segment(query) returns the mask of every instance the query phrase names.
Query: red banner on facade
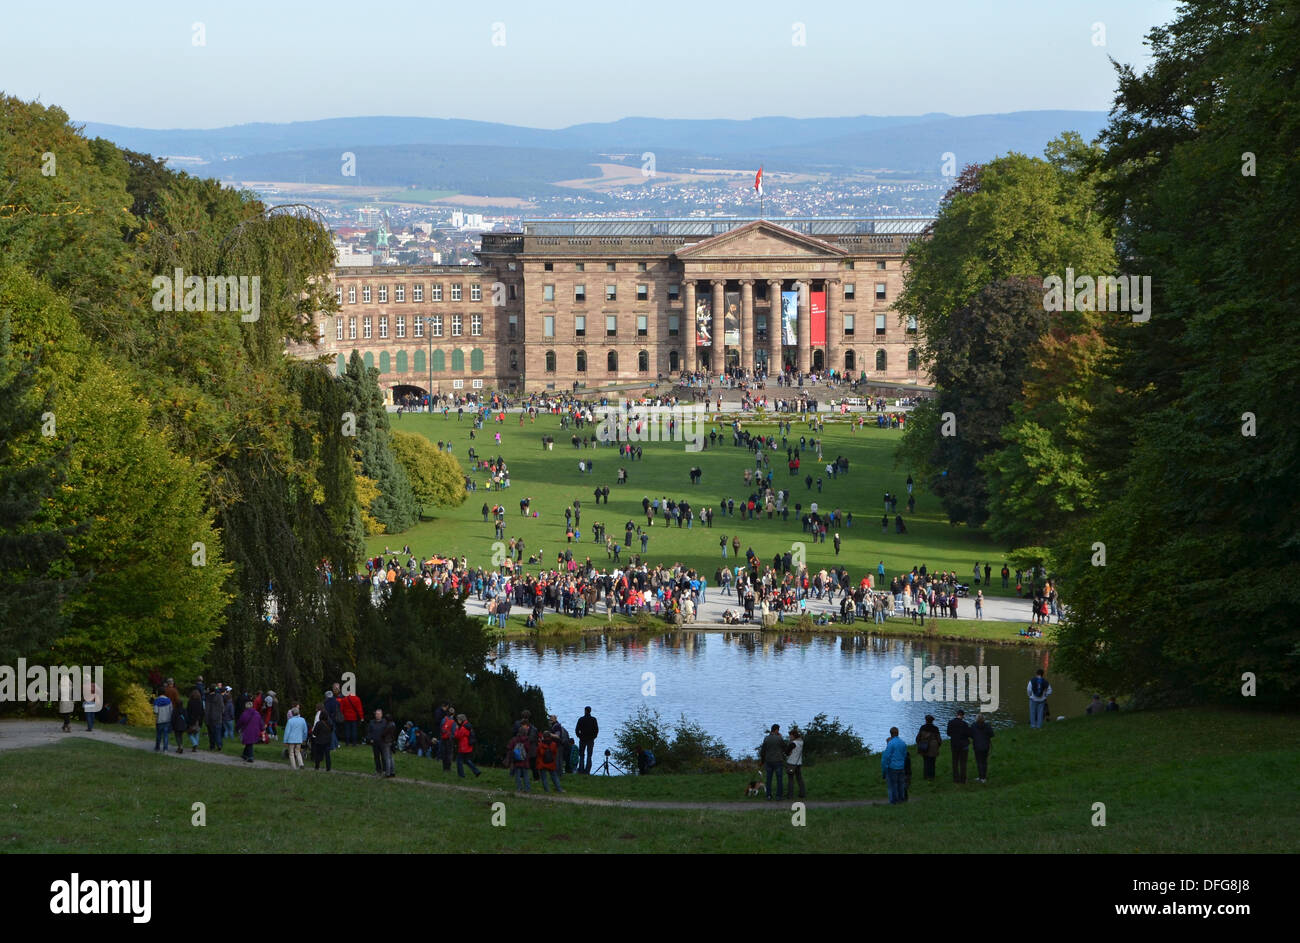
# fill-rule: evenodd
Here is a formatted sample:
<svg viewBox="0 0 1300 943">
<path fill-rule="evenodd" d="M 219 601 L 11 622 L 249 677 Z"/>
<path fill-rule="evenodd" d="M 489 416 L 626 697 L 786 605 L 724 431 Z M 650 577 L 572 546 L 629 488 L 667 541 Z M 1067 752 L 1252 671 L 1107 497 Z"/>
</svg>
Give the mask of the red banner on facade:
<svg viewBox="0 0 1300 943">
<path fill-rule="evenodd" d="M 810 329 L 810 339 L 812 347 L 825 347 L 827 334 L 826 299 L 826 291 L 813 291 L 809 293 L 811 318 Z"/>
</svg>

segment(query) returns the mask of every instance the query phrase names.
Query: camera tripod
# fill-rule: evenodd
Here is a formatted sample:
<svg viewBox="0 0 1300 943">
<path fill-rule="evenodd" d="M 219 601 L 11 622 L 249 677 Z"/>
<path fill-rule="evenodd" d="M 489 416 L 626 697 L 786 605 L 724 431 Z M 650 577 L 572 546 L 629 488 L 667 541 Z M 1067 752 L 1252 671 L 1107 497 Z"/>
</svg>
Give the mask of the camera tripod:
<svg viewBox="0 0 1300 943">
<path fill-rule="evenodd" d="M 611 751 L 607 749 L 604 752 L 605 759 L 603 763 L 593 771 L 592 775 L 598 775 L 603 772 L 606 776 L 610 775 L 610 767 L 622 774 L 627 774 L 616 764 L 612 763 L 610 759 Z"/>
</svg>

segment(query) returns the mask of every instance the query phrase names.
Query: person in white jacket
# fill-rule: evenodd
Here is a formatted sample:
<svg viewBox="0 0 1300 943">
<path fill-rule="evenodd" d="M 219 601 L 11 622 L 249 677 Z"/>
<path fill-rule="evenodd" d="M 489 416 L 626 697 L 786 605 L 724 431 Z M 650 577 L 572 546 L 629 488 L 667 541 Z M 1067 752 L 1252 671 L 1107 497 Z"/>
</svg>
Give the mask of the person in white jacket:
<svg viewBox="0 0 1300 943">
<path fill-rule="evenodd" d="M 804 739 L 802 734 L 797 727 L 791 727 L 789 734 L 788 747 L 789 751 L 786 760 L 786 770 L 788 781 L 787 795 L 794 797 L 794 785 L 797 779 L 798 785 L 798 799 L 805 799 L 805 788 L 802 774 Z"/>
</svg>

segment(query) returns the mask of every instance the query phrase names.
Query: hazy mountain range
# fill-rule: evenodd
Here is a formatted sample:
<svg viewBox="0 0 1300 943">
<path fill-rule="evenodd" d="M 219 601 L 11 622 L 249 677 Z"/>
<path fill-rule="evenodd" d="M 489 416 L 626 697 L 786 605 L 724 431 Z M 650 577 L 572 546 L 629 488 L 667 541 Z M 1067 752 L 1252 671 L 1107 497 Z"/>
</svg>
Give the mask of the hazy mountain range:
<svg viewBox="0 0 1300 943">
<path fill-rule="evenodd" d="M 426 187 L 494 194 L 552 191 L 555 181 L 599 176 L 592 164 L 618 157 L 623 164 L 640 164 L 644 152 L 653 152 L 660 173 L 700 168 L 757 168 L 761 163 L 769 173 L 847 173 L 870 171 L 937 174 L 945 153 L 952 152 L 958 165 L 982 161 L 1013 150 L 1038 156 L 1049 139 L 1071 129 L 1091 140 L 1106 123 L 1105 112 L 1069 111 L 1028 111 L 963 117 L 935 113 L 915 116 L 866 116 L 804 119 L 769 117 L 744 120 L 631 118 L 550 130 L 471 120 L 373 116 L 275 124 L 259 123 L 204 130 L 132 128 L 88 122 L 84 133 L 106 138 L 124 147 L 160 156 L 199 158 L 204 164 L 177 163 L 193 173 L 233 180 L 276 180 L 315 183 Z M 340 176 L 342 153 L 356 153 L 356 177 Z"/>
</svg>

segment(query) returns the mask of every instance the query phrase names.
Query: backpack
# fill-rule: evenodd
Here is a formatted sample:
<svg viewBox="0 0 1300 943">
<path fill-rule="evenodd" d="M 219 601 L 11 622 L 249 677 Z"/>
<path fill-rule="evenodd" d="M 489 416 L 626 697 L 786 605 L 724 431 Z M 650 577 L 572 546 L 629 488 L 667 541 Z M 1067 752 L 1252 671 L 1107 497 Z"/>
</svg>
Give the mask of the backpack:
<svg viewBox="0 0 1300 943">
<path fill-rule="evenodd" d="M 511 756 L 514 763 L 522 763 L 526 762 L 527 756 L 526 751 L 522 743 L 516 743 L 512 750 Z"/>
<path fill-rule="evenodd" d="M 1046 687 L 1046 683 L 1044 678 L 1040 676 L 1035 676 L 1031 681 L 1031 688 L 1035 697 L 1042 697 Z"/>
<path fill-rule="evenodd" d="M 313 732 L 314 738 L 320 741 L 326 741 L 330 738 L 333 727 L 326 713 L 322 712 L 321 718 L 316 722 Z"/>
</svg>

